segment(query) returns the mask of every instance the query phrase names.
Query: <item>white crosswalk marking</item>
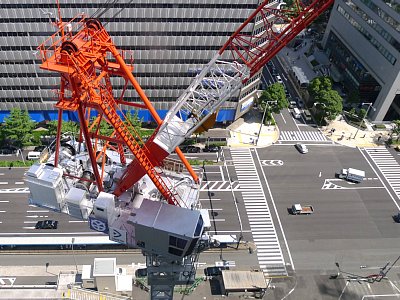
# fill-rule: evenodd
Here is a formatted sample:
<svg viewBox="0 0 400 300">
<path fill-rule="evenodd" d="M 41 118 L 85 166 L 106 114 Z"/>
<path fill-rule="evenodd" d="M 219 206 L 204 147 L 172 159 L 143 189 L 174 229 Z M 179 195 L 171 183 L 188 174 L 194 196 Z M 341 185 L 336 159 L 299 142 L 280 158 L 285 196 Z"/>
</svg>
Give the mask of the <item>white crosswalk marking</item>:
<svg viewBox="0 0 400 300">
<path fill-rule="evenodd" d="M 397 196 L 400 200 L 400 166 L 389 151 L 383 147 L 376 147 L 374 148 L 364 148 L 366 152 L 381 172 Z"/>
<path fill-rule="evenodd" d="M 238 180 L 242 196 L 245 206 L 253 237 L 254 242 L 257 247 L 257 255 L 260 267 L 267 276 L 282 275 L 287 275 L 287 272 L 282 252 L 274 225 L 266 199 L 256 167 L 249 149 L 231 149 L 232 160 Z"/>
<path fill-rule="evenodd" d="M 297 141 L 301 142 L 310 141 L 317 141 L 324 142 L 329 140 L 320 132 L 318 131 L 281 131 L 280 134 L 278 141 Z"/>
</svg>

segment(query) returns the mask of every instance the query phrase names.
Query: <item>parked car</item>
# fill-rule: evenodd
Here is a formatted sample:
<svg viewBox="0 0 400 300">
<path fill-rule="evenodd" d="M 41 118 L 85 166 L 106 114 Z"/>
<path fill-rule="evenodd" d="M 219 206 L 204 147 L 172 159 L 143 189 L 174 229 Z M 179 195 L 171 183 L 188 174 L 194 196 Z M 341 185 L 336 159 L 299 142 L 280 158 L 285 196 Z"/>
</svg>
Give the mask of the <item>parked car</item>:
<svg viewBox="0 0 400 300">
<path fill-rule="evenodd" d="M 135 272 L 135 276 L 138 277 L 146 277 L 147 275 L 147 268 L 140 268 L 142 269 L 137 269 Z"/>
<path fill-rule="evenodd" d="M 291 109 L 295 108 L 297 104 L 296 101 L 292 100 L 290 100 L 289 103 L 289 108 L 291 108 Z"/>
<path fill-rule="evenodd" d="M 299 108 L 303 108 L 305 107 L 305 103 L 304 102 L 300 97 L 296 97 L 295 100 L 297 104 L 297 105 Z"/>
<path fill-rule="evenodd" d="M 276 75 L 276 81 L 279 83 L 283 84 L 283 81 L 280 75 Z"/>
<path fill-rule="evenodd" d="M 185 145 L 180 147 L 181 151 L 187 153 L 197 153 L 201 152 L 201 148 L 196 146 L 190 145 Z"/>
<path fill-rule="evenodd" d="M 41 152 L 47 147 L 43 145 L 39 146 L 36 146 L 33 151 L 40 152 Z"/>
<path fill-rule="evenodd" d="M 0 155 L 8 155 L 13 154 L 13 149 L 7 148 L 1 148 L 0 151 Z"/>
<path fill-rule="evenodd" d="M 35 229 L 57 229 L 58 225 L 58 221 L 50 220 L 41 220 L 43 221 L 38 221 L 35 226 Z"/>
<path fill-rule="evenodd" d="M 204 147 L 203 152 L 218 152 L 220 149 L 221 148 L 215 145 L 208 145 L 210 146 L 205 146 L 205 149 Z"/>
<path fill-rule="evenodd" d="M 295 146 L 298 151 L 303 154 L 308 153 L 308 147 L 307 149 L 306 145 L 300 143 L 296 143 Z"/>
<path fill-rule="evenodd" d="M 221 266 L 222 267 L 218 267 L 214 266 L 216 267 L 208 267 L 204 269 L 204 272 L 205 276 L 217 276 L 222 275 L 222 270 L 229 270 L 229 267 Z"/>
</svg>

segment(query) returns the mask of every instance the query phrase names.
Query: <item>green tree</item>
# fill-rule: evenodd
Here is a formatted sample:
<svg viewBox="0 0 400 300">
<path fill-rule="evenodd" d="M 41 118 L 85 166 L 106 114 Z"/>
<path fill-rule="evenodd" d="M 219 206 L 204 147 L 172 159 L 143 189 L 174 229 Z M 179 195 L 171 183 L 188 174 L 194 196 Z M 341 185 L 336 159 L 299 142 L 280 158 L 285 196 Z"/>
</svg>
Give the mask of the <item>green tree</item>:
<svg viewBox="0 0 400 300">
<path fill-rule="evenodd" d="M 337 115 L 338 115 L 342 112 L 343 108 L 343 100 L 336 90 L 332 90 L 321 90 L 315 97 L 316 101 L 324 104 L 325 105 L 321 105 L 323 110 L 324 110 L 326 117 L 330 120 L 331 120 L 335 119 Z"/>
<path fill-rule="evenodd" d="M 357 114 L 360 119 L 362 119 L 366 116 L 366 112 L 368 112 L 363 108 L 362 108 L 358 110 L 358 114 Z"/>
<path fill-rule="evenodd" d="M 396 135 L 397 137 L 397 142 L 400 138 L 400 120 L 393 120 L 393 127 L 391 133 L 391 139 L 393 135 Z"/>
<path fill-rule="evenodd" d="M 106 120 L 102 119 L 100 123 L 100 131 L 99 129 L 100 135 L 107 136 L 111 136 L 112 132 L 113 134 L 114 129 Z"/>
<path fill-rule="evenodd" d="M 288 102 L 285 93 L 283 85 L 279 83 L 275 83 L 271 85 L 264 91 L 263 91 L 259 99 L 259 103 L 262 111 L 266 108 L 275 113 L 279 113 L 283 108 L 287 108 L 288 106 Z"/>
<path fill-rule="evenodd" d="M 57 134 L 58 121 L 56 120 L 52 120 L 47 123 L 46 128 L 48 130 L 47 135 L 54 136 Z"/>
<path fill-rule="evenodd" d="M 142 138 L 142 130 L 141 132 L 142 124 L 142 118 L 141 120 L 138 116 L 138 112 L 136 111 L 135 110 L 133 114 L 129 111 L 125 114 L 125 124 L 128 128 L 128 129 L 132 134 L 136 135 L 134 132 L 136 131 Z"/>
<path fill-rule="evenodd" d="M 76 138 L 78 138 L 77 137 L 79 133 L 79 128 L 78 123 L 77 123 L 73 121 L 66 121 L 68 122 L 63 122 L 62 125 L 61 129 L 62 133 L 66 133 L 71 132 L 69 133 L 74 133 Z"/>
<path fill-rule="evenodd" d="M 34 129 L 35 123 L 30 117 L 28 111 L 24 110 L 23 112 L 20 108 L 15 108 L 10 111 L 10 115 L 5 118 L 3 126 L 1 128 L 2 133 L 1 135 L 6 141 L 10 141 L 14 146 L 21 148 L 21 147 L 30 145 L 33 138 L 32 130 Z"/>
<path fill-rule="evenodd" d="M 312 80 L 311 81 L 309 85 L 308 90 L 311 96 L 315 98 L 321 90 L 322 91 L 328 91 L 332 89 L 332 81 L 330 77 L 322 76 L 318 77 L 317 77 Z"/>
</svg>

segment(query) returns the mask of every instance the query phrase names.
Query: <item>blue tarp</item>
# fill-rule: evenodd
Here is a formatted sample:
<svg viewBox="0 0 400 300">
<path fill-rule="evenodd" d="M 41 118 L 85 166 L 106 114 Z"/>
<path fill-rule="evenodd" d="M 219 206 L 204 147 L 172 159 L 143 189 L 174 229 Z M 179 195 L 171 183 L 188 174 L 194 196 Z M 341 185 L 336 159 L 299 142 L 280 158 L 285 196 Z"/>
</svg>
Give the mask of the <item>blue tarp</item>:
<svg viewBox="0 0 400 300">
<path fill-rule="evenodd" d="M 29 114 L 33 121 L 40 122 L 46 120 L 57 120 L 58 116 L 58 112 L 56 110 L 52 111 L 46 110 L 41 111 L 29 111 Z M 235 111 L 234 109 L 220 109 L 217 118 L 217 122 L 230 122 L 234 121 Z M 155 122 L 148 110 L 139 110 L 138 113 L 139 118 L 144 122 Z M 63 111 L 63 121 L 71 121 L 78 122 L 78 117 L 77 112 Z M 4 122 L 4 118 L 5 118 L 9 115 L 10 111 L 0 111 L 0 123 Z M 157 110 L 157 112 L 162 120 L 166 115 L 169 110 Z"/>
</svg>

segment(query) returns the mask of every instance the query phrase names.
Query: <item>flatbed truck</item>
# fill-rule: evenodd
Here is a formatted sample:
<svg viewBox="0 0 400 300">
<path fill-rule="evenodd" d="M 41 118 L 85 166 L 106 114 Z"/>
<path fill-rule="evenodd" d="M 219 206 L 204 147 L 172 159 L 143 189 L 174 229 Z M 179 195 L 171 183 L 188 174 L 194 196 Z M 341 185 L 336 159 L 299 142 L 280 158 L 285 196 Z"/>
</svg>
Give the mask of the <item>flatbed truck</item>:
<svg viewBox="0 0 400 300">
<path fill-rule="evenodd" d="M 303 205 L 297 204 L 293 204 L 289 209 L 291 213 L 291 214 L 296 215 L 306 214 L 308 215 L 313 213 L 314 211 L 313 206 L 309 205 L 301 206 Z"/>
</svg>

